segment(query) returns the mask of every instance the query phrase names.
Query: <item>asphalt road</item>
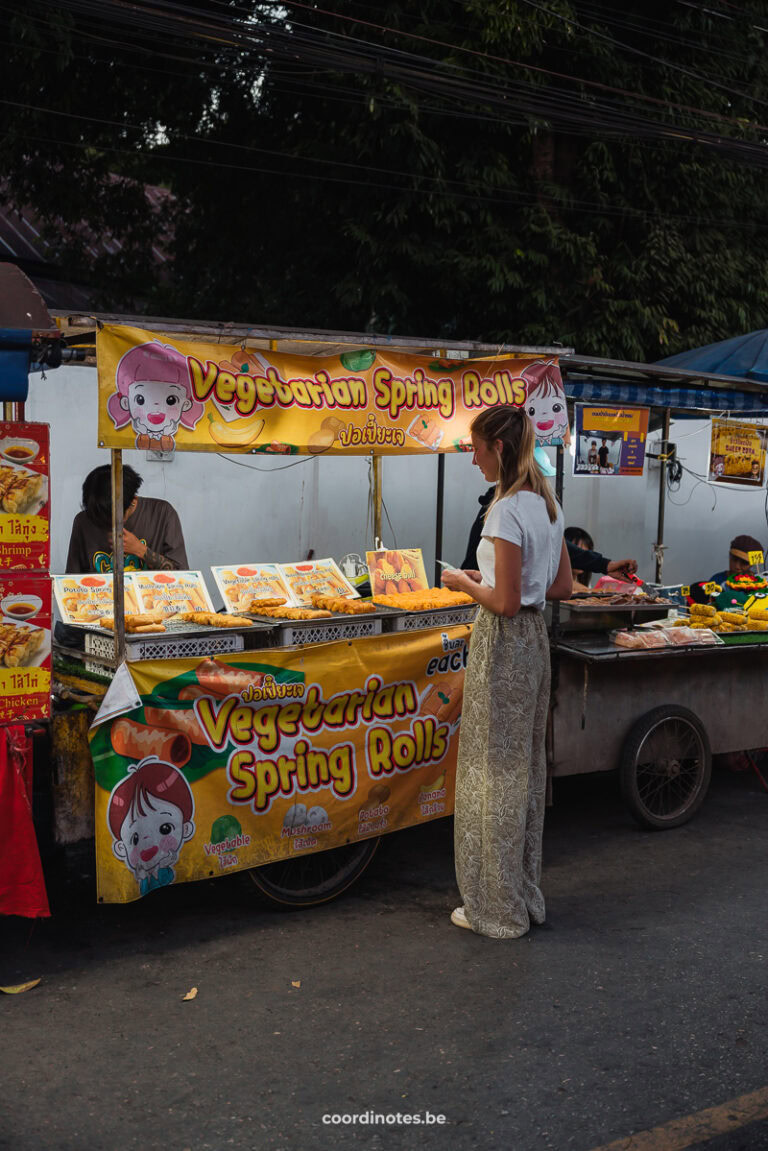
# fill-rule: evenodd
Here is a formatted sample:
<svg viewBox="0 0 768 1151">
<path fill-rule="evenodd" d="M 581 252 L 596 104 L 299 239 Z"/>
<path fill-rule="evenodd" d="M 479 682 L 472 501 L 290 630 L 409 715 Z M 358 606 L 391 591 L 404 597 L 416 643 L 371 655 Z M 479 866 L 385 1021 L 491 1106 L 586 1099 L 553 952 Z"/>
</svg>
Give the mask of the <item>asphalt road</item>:
<svg viewBox="0 0 768 1151">
<path fill-rule="evenodd" d="M 715 1151 L 768 1150 L 768 1121 L 739 1122 L 728 1134 L 688 1118 L 768 1087 L 766 965 L 768 950 L 766 835 L 768 798 L 752 775 L 717 773 L 704 808 L 690 825 L 668 833 L 642 833 L 626 816 L 611 778 L 558 781 L 544 839 L 548 923 L 519 941 L 491 941 L 452 926 L 448 916 L 456 901 L 449 820 L 388 837 L 366 876 L 340 901 L 315 909 L 285 914 L 262 906 L 244 875 L 159 891 L 132 906 L 95 906 L 89 877 L 53 875 L 55 916 L 50 923 L 0 922 L 0 984 L 42 977 L 40 986 L 20 996 L 0 996 L 0 1147 L 20 1151 L 154 1151 L 364 1147 L 590 1151 L 609 1144 L 660 1151 L 691 1146 Z M 324 1115 L 401 1115 L 400 1123 L 336 1125 Z M 663 1131 L 645 1145 L 629 1136 L 682 1120 L 682 1143 Z M 402 1115 L 445 1116 L 445 1123 L 405 1124 Z M 199 989 L 193 1002 L 181 998 L 192 986 Z"/>
</svg>

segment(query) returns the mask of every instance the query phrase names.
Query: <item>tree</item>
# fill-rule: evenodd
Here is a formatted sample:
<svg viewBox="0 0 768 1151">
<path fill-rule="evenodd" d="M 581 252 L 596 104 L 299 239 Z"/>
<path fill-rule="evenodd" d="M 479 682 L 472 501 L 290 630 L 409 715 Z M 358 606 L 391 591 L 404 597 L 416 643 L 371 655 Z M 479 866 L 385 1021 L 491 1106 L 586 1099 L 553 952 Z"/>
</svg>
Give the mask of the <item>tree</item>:
<svg viewBox="0 0 768 1151">
<path fill-rule="evenodd" d="M 590 353 L 647 360 L 762 325 L 768 297 L 768 223 L 763 205 L 768 66 L 757 3 L 670 6 L 657 0 L 423 0 L 422 4 L 334 0 L 333 15 L 307 4 L 209 3 L 120 6 L 112 0 L 73 0 L 56 6 L 34 0 L 17 19 L 8 90 L 24 108 L 3 108 L 3 129 L 10 195 L 69 227 L 61 256 L 87 271 L 104 301 L 170 314 L 278 324 L 520 343 L 560 341 Z M 83 221 L 124 241 L 121 257 L 91 266 L 79 224 Z M 143 184 L 164 184 L 174 196 L 161 214 L 146 211 Z M 172 258 L 169 273 L 158 275 L 146 253 L 162 241 Z"/>
</svg>

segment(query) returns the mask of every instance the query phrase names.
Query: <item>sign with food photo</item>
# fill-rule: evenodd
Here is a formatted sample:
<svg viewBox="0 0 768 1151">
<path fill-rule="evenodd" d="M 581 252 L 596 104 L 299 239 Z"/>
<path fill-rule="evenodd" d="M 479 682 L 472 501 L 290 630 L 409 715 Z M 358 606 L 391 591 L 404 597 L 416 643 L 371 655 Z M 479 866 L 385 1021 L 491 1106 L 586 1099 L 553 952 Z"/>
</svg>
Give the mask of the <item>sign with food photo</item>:
<svg viewBox="0 0 768 1151">
<path fill-rule="evenodd" d="M 313 603 L 313 597 L 319 596 L 351 598 L 359 598 L 359 593 L 343 575 L 335 561 L 331 558 L 278 565 L 283 580 L 289 590 L 292 603 L 300 607 L 310 607 Z"/>
<path fill-rule="evenodd" d="M 533 423 L 538 442 L 549 445 L 567 442 L 569 434 L 567 409 L 557 357 L 506 355 L 454 360 L 362 348 L 321 356 L 295 356 L 269 350 L 185 339 L 121 325 L 105 325 L 98 331 L 96 348 L 99 383 L 99 447 L 167 451 L 209 451 L 229 453 L 372 455 L 471 451 L 468 428 L 480 411 L 505 403 L 523 408 Z"/>
<path fill-rule="evenodd" d="M 0 426 L 0 570 L 47 570 L 50 563 L 49 437 L 48 424 L 1 421 Z"/>
<path fill-rule="evenodd" d="M 216 566 L 210 568 L 223 601 L 225 611 L 233 613 L 255 611 L 260 607 L 280 606 L 294 602 L 277 564 L 251 564 Z"/>
<path fill-rule="evenodd" d="M 132 582 L 141 613 L 154 613 L 160 616 L 173 615 L 179 612 L 190 613 L 213 613 L 213 606 L 201 571 L 159 571 L 155 572 L 132 572 Z"/>
<path fill-rule="evenodd" d="M 51 629 L 52 591 L 50 577 L 33 574 L 1 576 L 0 581 L 0 723 L 21 722 L 49 718 L 51 709 Z"/>
<path fill-rule="evenodd" d="M 421 549 L 417 548 L 371 551 L 366 552 L 372 595 L 396 595 L 405 593 L 426 591 L 430 586 L 427 577 Z"/>
<path fill-rule="evenodd" d="M 99 618 L 113 615 L 113 577 L 111 573 L 103 574 L 87 574 L 57 575 L 53 577 L 56 602 L 63 623 L 78 625 L 97 624 Z M 124 576 L 124 604 L 126 613 L 136 614 L 141 610 L 133 582 L 134 573 L 126 572 Z"/>
</svg>

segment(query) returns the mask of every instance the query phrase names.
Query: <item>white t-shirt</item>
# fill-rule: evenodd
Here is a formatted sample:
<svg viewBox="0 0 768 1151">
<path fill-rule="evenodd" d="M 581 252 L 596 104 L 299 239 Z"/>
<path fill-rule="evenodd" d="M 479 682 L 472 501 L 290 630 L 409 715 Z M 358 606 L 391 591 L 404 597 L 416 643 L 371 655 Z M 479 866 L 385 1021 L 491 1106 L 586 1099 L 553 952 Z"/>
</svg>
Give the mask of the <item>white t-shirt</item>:
<svg viewBox="0 0 768 1151">
<path fill-rule="evenodd" d="M 564 528 L 562 510 L 557 507 L 557 519 L 553 524 L 550 520 L 545 500 L 534 492 L 520 491 L 511 496 L 504 497 L 493 504 L 484 524 L 482 538 L 477 550 L 477 561 L 483 584 L 489 587 L 495 587 L 495 552 L 493 539 L 498 537 L 519 546 L 522 552 L 521 607 L 544 608 L 546 592 L 555 579 L 560 561 Z"/>
</svg>

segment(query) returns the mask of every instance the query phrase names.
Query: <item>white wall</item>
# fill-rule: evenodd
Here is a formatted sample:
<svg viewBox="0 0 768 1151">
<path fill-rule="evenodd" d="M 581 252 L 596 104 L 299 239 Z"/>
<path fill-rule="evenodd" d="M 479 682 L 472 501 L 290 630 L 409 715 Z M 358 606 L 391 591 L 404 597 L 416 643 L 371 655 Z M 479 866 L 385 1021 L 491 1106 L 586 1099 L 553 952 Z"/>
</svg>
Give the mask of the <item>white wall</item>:
<svg viewBox="0 0 768 1151">
<path fill-rule="evenodd" d="M 373 543 L 368 525 L 369 465 L 365 457 L 273 458 L 262 456 L 220 457 L 203 453 L 178 453 L 171 463 L 148 461 L 144 452 L 126 451 L 123 458 L 144 476 L 143 494 L 169 500 L 180 514 L 191 567 L 204 570 L 215 593 L 208 569 L 211 564 L 302 560 L 312 548 L 316 557 L 366 551 Z M 82 480 L 93 467 L 109 461 L 109 453 L 97 447 L 97 388 L 94 368 L 70 366 L 31 378 L 26 418 L 51 424 L 52 510 L 52 571 L 63 573 L 72 519 L 79 509 Z M 726 565 L 728 542 L 735 534 L 748 533 L 767 543 L 765 492 L 698 484 L 686 473 L 680 492 L 666 502 L 664 580 L 670 583 L 704 578 Z M 642 578 L 654 578 L 651 544 L 655 539 L 658 501 L 658 466 L 650 462 L 643 478 L 577 478 L 570 475 L 571 457 L 567 453 L 564 502 L 566 523 L 584 527 L 593 535 L 597 548 L 612 558 L 637 557 Z M 383 517 L 385 544 L 422 547 L 430 578 L 434 570 L 437 459 L 432 456 L 387 457 L 383 461 L 383 492 L 395 535 Z M 478 509 L 477 498 L 488 487 L 468 454 L 446 455 L 443 559 L 458 564 L 463 557 L 469 528 Z M 674 421 L 671 435 L 683 464 L 701 474 L 706 470 L 709 442 L 707 421 Z"/>
</svg>

